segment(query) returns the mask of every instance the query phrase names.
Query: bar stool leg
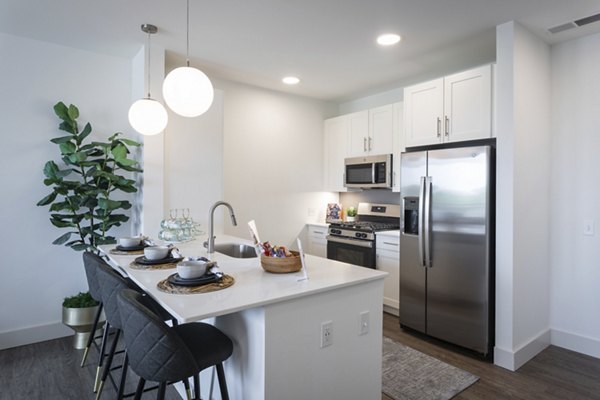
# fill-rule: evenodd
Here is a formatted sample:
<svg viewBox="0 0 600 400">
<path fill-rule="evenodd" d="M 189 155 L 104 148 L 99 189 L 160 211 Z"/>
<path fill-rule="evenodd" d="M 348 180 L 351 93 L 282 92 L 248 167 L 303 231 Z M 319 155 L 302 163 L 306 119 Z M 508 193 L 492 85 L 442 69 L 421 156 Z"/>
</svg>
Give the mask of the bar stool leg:
<svg viewBox="0 0 600 400">
<path fill-rule="evenodd" d="M 192 395 L 189 381 L 188 377 L 181 382 L 185 385 L 184 386 L 186 391 L 187 400 L 192 400 Z"/>
<path fill-rule="evenodd" d="M 102 312 L 103 305 L 104 304 L 100 303 L 96 314 L 94 320 L 91 332 L 86 346 L 84 352 L 80 366 L 81 367 L 83 367 L 87 358 L 89 350 L 94 339 L 94 335 Z"/>
<path fill-rule="evenodd" d="M 104 331 L 102 341 L 99 357 L 99 360 L 97 368 L 95 381 L 94 386 L 94 393 L 97 392 L 100 380 L 100 374 L 102 367 L 107 341 L 108 343 L 108 337 L 110 329 L 110 323 L 106 322 L 104 327 Z"/>
<path fill-rule="evenodd" d="M 222 363 L 220 363 L 216 365 L 217 373 L 219 384 L 221 394 L 221 398 L 224 400 L 229 400 L 228 392 L 226 382 L 224 371 Z"/>
<path fill-rule="evenodd" d="M 194 388 L 194 400 L 201 400 L 200 393 L 200 386 L 199 373 L 197 374 L 195 374 L 193 378 Z"/>
<path fill-rule="evenodd" d="M 134 400 L 140 400 L 144 390 L 145 383 L 145 379 L 140 377 L 139 381 L 138 382 L 137 388 L 135 393 Z"/>
<path fill-rule="evenodd" d="M 126 378 L 128 370 L 128 355 L 126 350 L 125 350 L 123 363 L 122 368 L 122 372 L 119 387 L 117 396 L 117 400 L 122 400 L 123 398 L 125 386 Z"/>
<path fill-rule="evenodd" d="M 116 349 L 121 330 L 117 329 L 115 334 L 113 340 L 106 362 L 104 366 L 102 376 L 97 392 L 96 396 L 96 400 L 99 400 L 106 380 L 110 371 L 110 370 Z"/>
<path fill-rule="evenodd" d="M 159 386 L 157 396 L 157 400 L 164 400 L 165 396 L 166 386 L 166 382 L 161 382 Z"/>
</svg>

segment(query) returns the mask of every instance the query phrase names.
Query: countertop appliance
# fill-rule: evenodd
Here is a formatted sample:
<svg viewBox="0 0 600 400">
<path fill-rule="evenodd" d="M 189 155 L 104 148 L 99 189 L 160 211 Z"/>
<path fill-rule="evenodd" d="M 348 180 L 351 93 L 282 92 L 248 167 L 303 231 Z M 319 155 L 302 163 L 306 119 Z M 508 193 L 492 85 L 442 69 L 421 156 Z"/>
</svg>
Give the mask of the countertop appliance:
<svg viewBox="0 0 600 400">
<path fill-rule="evenodd" d="M 359 203 L 355 221 L 351 222 L 347 222 L 331 223 L 328 229 L 327 244 L 327 258 L 375 269 L 376 254 L 375 237 L 377 231 L 390 230 L 397 230 L 400 226 L 400 205 Z"/>
<path fill-rule="evenodd" d="M 472 142 L 473 146 L 446 148 L 423 147 L 416 151 L 403 153 L 401 157 L 401 186 L 403 214 L 400 241 L 400 325 L 477 352 L 485 357 L 490 356 L 493 345 L 494 323 L 494 300 L 495 164 L 495 140 Z"/>
<path fill-rule="evenodd" d="M 360 188 L 364 189 L 375 188 L 386 188 L 388 189 L 392 187 L 392 154 L 384 154 L 382 155 L 374 155 L 346 158 L 345 161 L 344 186 L 350 188 Z"/>
</svg>

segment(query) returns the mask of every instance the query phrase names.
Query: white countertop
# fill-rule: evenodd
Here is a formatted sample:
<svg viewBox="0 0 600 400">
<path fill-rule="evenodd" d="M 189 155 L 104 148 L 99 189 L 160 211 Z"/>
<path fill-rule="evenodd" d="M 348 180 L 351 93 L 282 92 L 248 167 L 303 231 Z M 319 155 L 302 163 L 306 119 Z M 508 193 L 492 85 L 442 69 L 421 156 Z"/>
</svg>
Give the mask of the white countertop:
<svg viewBox="0 0 600 400">
<path fill-rule="evenodd" d="M 399 238 L 400 236 L 400 230 L 391 230 L 387 231 L 378 231 L 375 233 L 377 237 L 378 236 L 386 236 L 390 237 Z"/>
<path fill-rule="evenodd" d="M 329 223 L 317 222 L 307 222 L 306 225 L 312 226 L 325 227 L 329 227 L 330 224 Z"/>
<path fill-rule="evenodd" d="M 159 291 L 155 286 L 159 281 L 176 272 L 175 269 L 163 270 L 136 270 L 129 268 L 129 263 L 140 255 L 113 255 L 108 252 L 116 245 L 104 245 L 99 248 L 110 257 L 114 264 L 118 265 L 129 275 L 132 280 L 148 293 L 181 322 L 189 322 L 232 313 L 242 310 L 275 303 L 380 279 L 384 279 L 387 273 L 309 255 L 305 257 L 310 280 L 306 281 L 298 281 L 302 276 L 302 272 L 286 274 L 273 274 L 263 271 L 258 258 L 244 259 L 233 258 L 219 253 L 214 253 L 211 259 L 217 262 L 222 271 L 234 277 L 235 281 L 234 285 L 228 288 L 210 293 L 196 294 L 170 294 Z M 206 256 L 206 251 L 202 246 L 203 239 L 176 245 L 184 256 Z M 218 235 L 215 243 L 249 243 L 248 241 L 224 235 Z"/>
</svg>

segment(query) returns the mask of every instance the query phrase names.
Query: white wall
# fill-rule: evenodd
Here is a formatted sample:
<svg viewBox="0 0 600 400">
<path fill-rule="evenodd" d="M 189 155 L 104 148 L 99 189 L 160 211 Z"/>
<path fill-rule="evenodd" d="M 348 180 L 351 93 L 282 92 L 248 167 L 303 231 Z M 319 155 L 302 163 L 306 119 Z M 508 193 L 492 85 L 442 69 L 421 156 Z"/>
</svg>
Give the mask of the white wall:
<svg viewBox="0 0 600 400">
<path fill-rule="evenodd" d="M 516 23 L 511 22 L 497 27 L 497 46 L 497 154 L 497 211 L 496 338 L 495 363 L 509 369 L 517 369 L 545 347 L 550 341 L 549 321 L 550 185 L 550 75 L 550 50 L 548 45 Z"/>
<path fill-rule="evenodd" d="M 51 107 L 59 100 L 77 105 L 81 113 L 80 121 L 90 121 L 93 127 L 93 134 L 102 140 L 117 131 L 130 132 L 127 116 L 131 93 L 130 60 L 101 55 L 0 33 L 0 46 L 2 57 L 0 64 L 0 117 L 2 132 L 0 183 L 3 189 L 0 205 L 2 226 L 0 240 L 5 246 L 1 266 L 0 292 L 3 305 L 0 309 L 0 349 L 59 336 L 70 332 L 60 324 L 62 298 L 87 289 L 81 254 L 63 246 L 55 246 L 50 243 L 65 231 L 50 225 L 48 207 L 36 207 L 36 202 L 50 192 L 43 184 L 43 166 L 47 160 L 59 158 L 57 146 L 48 141 L 59 135 L 58 120 Z"/>
<path fill-rule="evenodd" d="M 600 34 L 590 36 L 557 45 L 552 50 L 552 125 L 553 129 L 551 177 L 552 186 L 551 231 L 551 246 L 550 257 L 552 265 L 551 294 L 551 309 L 552 343 L 600 358 L 600 319 L 598 313 L 600 298 L 600 120 Z M 595 222 L 595 236 L 583 236 L 583 222 L 586 218 Z"/>
<path fill-rule="evenodd" d="M 212 105 L 206 113 L 196 118 L 187 118 L 179 116 L 169 110 L 169 124 L 166 130 L 164 144 L 164 178 L 165 200 L 163 216 L 168 218 L 170 209 L 178 209 L 178 216 L 182 217 L 181 209 L 189 209 L 193 220 L 202 224 L 202 231 L 207 231 L 209 207 L 215 202 L 223 198 L 223 92 L 215 89 L 215 97 Z M 219 228 L 222 224 L 222 216 L 219 212 L 215 217 L 215 226 Z"/>
<path fill-rule="evenodd" d="M 238 227 L 232 227 L 228 219 L 224 221 L 225 233 L 249 239 L 247 221 L 255 219 L 262 240 L 276 244 L 293 245 L 297 236 L 303 232 L 306 221 L 315 217 L 309 215 L 309 209 L 317 210 L 317 214 L 325 210 L 326 203 L 337 200 L 337 194 L 322 192 L 323 178 L 323 120 L 337 111 L 336 105 L 230 82 L 215 81 L 215 87 L 224 90 L 224 200 L 232 204 L 238 220 Z"/>
</svg>

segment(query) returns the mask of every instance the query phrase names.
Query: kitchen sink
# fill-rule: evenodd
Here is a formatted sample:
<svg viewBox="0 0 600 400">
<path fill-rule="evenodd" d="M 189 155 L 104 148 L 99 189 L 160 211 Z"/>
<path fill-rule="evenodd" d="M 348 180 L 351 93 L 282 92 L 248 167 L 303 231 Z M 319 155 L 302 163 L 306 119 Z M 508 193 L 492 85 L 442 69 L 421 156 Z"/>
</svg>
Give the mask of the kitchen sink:
<svg viewBox="0 0 600 400">
<path fill-rule="evenodd" d="M 245 244 L 233 243 L 223 243 L 221 244 L 215 244 L 214 248 L 215 252 L 217 252 L 231 257 L 238 258 L 256 258 L 256 252 L 254 247 L 250 245 Z"/>
</svg>

